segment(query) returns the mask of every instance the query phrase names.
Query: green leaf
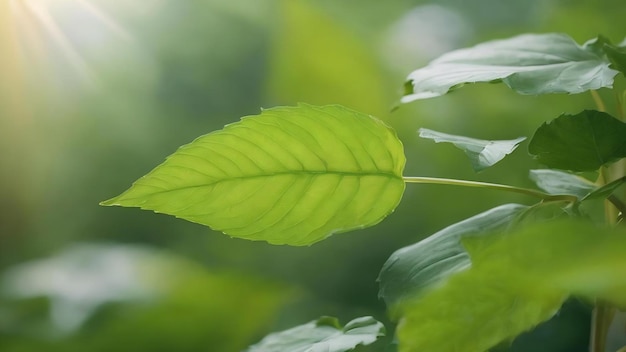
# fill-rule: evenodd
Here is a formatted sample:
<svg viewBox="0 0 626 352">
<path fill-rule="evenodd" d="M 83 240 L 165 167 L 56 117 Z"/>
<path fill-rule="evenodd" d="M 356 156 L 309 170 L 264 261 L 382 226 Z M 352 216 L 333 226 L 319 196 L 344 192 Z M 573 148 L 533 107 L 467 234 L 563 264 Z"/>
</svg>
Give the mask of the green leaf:
<svg viewBox="0 0 626 352">
<path fill-rule="evenodd" d="M 379 297 L 383 298 L 391 309 L 398 307 L 408 299 L 421 295 L 429 289 L 439 284 L 453 274 L 467 269 L 470 265 L 469 255 L 461 244 L 461 239 L 465 236 L 489 233 L 495 230 L 504 228 L 509 222 L 529 207 L 517 204 L 507 204 L 492 209 L 450 226 L 415 244 L 400 249 L 393 253 L 383 266 L 378 279 L 380 283 Z"/>
<path fill-rule="evenodd" d="M 451 143 L 465 152 L 470 159 L 473 167 L 476 172 L 481 171 L 493 165 L 501 160 L 507 155 L 513 152 L 517 147 L 527 137 L 522 137 L 512 140 L 499 140 L 493 141 L 476 139 L 463 136 L 453 135 L 422 128 L 418 130 L 420 137 L 434 140 L 437 143 L 444 142 Z"/>
<path fill-rule="evenodd" d="M 593 45 L 599 40 L 594 39 L 581 46 L 565 34 L 552 33 L 550 34 L 526 34 L 507 39 L 487 42 L 468 48 L 450 52 L 433 61 L 427 66 L 412 72 L 407 79 L 408 91 L 401 101 L 407 103 L 415 100 L 440 96 L 467 83 L 488 82 L 502 82 L 519 93 L 534 95 L 552 93 L 579 93 L 589 90 L 612 86 L 614 77 L 618 72 L 608 67 L 610 63 L 606 56 Z"/>
<path fill-rule="evenodd" d="M 563 171 L 546 169 L 539 169 L 535 170 L 530 170 L 530 177 L 537 185 L 540 188 L 549 194 L 558 195 L 564 194 L 576 196 L 580 199 L 587 197 L 591 192 L 598 188 L 597 185 L 579 176 L 568 173 Z"/>
<path fill-rule="evenodd" d="M 453 351 L 482 352 L 535 326 L 555 314 L 563 301 L 570 295 L 591 299 L 599 298 L 622 306 L 626 301 L 622 293 L 626 285 L 626 258 L 623 254 L 626 250 L 626 231 L 619 229 L 598 228 L 589 223 L 574 221 L 559 221 L 532 225 L 504 236 L 499 235 L 468 237 L 463 242 L 469 252 L 472 264 L 471 268 L 455 275 L 442 285 L 405 306 L 405 315 L 399 326 L 398 335 L 402 351 Z"/>
<path fill-rule="evenodd" d="M 371 226 L 378 223 L 396 207 L 402 196 L 405 186 L 402 176 L 405 160 L 403 148 L 394 131 L 376 118 L 339 106 L 318 107 L 302 104 L 296 107 L 282 107 L 264 110 L 260 115 L 247 117 L 220 130 L 201 137 L 182 147 L 162 164 L 137 181 L 124 193 L 101 204 L 137 207 L 171 215 L 208 226 L 232 236 L 253 240 L 263 240 L 273 244 L 308 245 L 324 239 L 332 234 Z"/>
<path fill-rule="evenodd" d="M 619 46 L 615 46 L 608 43 L 604 44 L 603 48 L 608 58 L 611 63 L 611 68 L 615 69 L 619 71 L 626 76 L 626 38 Z"/>
<path fill-rule="evenodd" d="M 380 337 L 385 336 L 385 329 L 383 324 L 370 317 L 365 317 L 357 318 L 347 323 L 345 327 L 341 328 L 336 318 L 328 317 L 322 317 L 322 318 L 294 328 L 266 336 L 263 340 L 249 348 L 246 352 L 312 352 L 316 351 L 333 352 L 338 352 L 351 351 L 359 345 L 367 345 L 373 343 Z"/>
<path fill-rule="evenodd" d="M 529 152 L 535 156 L 540 162 L 552 168 L 576 171 L 593 171 L 604 165 L 615 161 L 626 156 L 626 125 L 607 113 L 590 110 L 586 110 L 574 115 L 563 115 L 543 125 L 536 131 L 529 144 Z"/>
<path fill-rule="evenodd" d="M 609 196 L 621 186 L 626 182 L 626 177 L 622 177 L 602 186 L 589 193 L 584 199 L 588 199 L 605 198 Z"/>
</svg>

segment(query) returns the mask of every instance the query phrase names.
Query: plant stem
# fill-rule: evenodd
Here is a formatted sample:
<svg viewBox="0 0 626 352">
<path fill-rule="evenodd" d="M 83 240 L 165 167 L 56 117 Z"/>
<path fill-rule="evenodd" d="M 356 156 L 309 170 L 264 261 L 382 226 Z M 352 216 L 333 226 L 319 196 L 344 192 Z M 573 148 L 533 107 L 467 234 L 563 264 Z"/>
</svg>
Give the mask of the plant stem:
<svg viewBox="0 0 626 352">
<path fill-rule="evenodd" d="M 462 180 L 441 178 L 425 177 L 403 177 L 403 180 L 407 183 L 436 184 L 460 186 L 467 187 L 484 188 L 510 192 L 527 195 L 533 197 L 541 199 L 545 201 L 559 201 L 557 200 L 572 202 L 577 201 L 577 197 L 570 195 L 552 195 L 536 190 L 516 187 L 514 186 L 482 182 Z"/>
<path fill-rule="evenodd" d="M 592 317 L 592 332 L 590 344 L 591 344 L 590 352 L 605 352 L 606 348 L 606 337 L 615 314 L 615 308 L 605 302 L 597 301 L 596 302 Z"/>
<path fill-rule="evenodd" d="M 626 91 L 624 91 L 621 95 L 617 93 L 615 93 L 617 108 L 617 117 L 622 121 L 624 121 L 625 116 L 624 115 L 624 105 L 623 107 L 624 98 L 626 98 Z"/>
<path fill-rule="evenodd" d="M 606 340 L 608 332 L 613 320 L 616 310 L 609 304 L 600 300 L 596 300 L 594 309 L 592 314 L 590 344 L 590 352 L 605 352 L 606 346 Z M 623 203 L 616 197 L 611 195 L 604 201 L 605 215 L 605 221 L 608 225 L 613 226 L 617 223 L 618 214 L 616 208 L 622 211 L 623 207 Z M 601 168 L 599 180 L 604 184 L 608 184 L 611 180 L 611 173 L 609 168 Z"/>
<path fill-rule="evenodd" d="M 599 94 L 595 90 L 591 90 L 590 92 L 594 101 L 595 105 L 596 104 L 598 111 L 604 112 L 606 111 L 606 107 L 602 99 Z"/>
</svg>

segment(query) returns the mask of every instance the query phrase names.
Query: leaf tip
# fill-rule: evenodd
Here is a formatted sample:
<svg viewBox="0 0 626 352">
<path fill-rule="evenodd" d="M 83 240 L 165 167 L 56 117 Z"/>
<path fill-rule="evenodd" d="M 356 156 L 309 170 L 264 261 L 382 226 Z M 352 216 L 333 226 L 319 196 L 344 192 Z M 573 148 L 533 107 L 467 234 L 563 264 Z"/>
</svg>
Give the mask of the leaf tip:
<svg viewBox="0 0 626 352">
<path fill-rule="evenodd" d="M 120 205 L 116 202 L 118 197 L 114 197 L 103 201 L 101 201 L 98 204 L 98 205 L 103 206 L 111 206 Z"/>
</svg>

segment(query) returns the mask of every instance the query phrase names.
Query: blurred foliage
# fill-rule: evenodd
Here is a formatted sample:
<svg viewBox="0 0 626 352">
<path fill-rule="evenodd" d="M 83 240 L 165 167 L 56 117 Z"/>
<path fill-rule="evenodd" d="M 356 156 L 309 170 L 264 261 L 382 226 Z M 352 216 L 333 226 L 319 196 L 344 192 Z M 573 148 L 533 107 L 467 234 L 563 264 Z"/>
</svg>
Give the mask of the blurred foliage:
<svg viewBox="0 0 626 352">
<path fill-rule="evenodd" d="M 385 307 L 377 298 L 376 275 L 391 252 L 453 223 L 502 203 L 528 203 L 524 197 L 439 186 L 409 186 L 400 207 L 379 226 L 339 236 L 307 248 L 292 248 L 235 240 L 193 224 L 146 212 L 98 207 L 97 203 L 120 192 L 183 144 L 246 115 L 258 113 L 259 108 L 298 103 L 340 103 L 381 118 L 398 130 L 408 156 L 406 175 L 464 178 L 532 187 L 527 171 L 540 165 L 523 152 L 527 144 L 496 166 L 476 176 L 458 149 L 418 140 L 416 130 L 421 127 L 488 140 L 529 136 L 543 121 L 594 106 L 590 95 L 520 96 L 502 86 L 476 85 L 447 96 L 391 110 L 401 95 L 404 76 L 444 51 L 526 32 L 563 32 L 572 35 L 579 43 L 602 33 L 615 42 L 623 40 L 626 5 L 622 0 L 474 1 L 451 0 L 436 2 L 405 0 L 390 2 L 355 0 L 282 1 L 274 0 L 198 1 L 151 0 L 131 3 L 119 0 L 16 0 L 0 2 L 0 178 L 0 271 L 38 257 L 49 256 L 78 241 L 104 241 L 164 248 L 214 272 L 227 271 L 255 279 L 243 285 L 216 277 L 214 284 L 189 284 L 166 303 L 148 306 L 132 303 L 102 307 L 102 312 L 75 334 L 44 343 L 24 332 L 33 319 L 44 314 L 49 303 L 43 298 L 29 298 L 19 304 L 5 302 L 0 311 L 0 341 L 12 351 L 56 350 L 112 351 L 111 343 L 138 351 L 174 350 L 237 350 L 271 331 L 278 331 L 328 314 L 345 321 L 364 315 L 385 319 Z M 518 342 L 536 346 L 538 340 L 571 341 L 562 351 L 580 350 L 581 334 L 589 325 L 585 310 L 566 321 L 567 330 L 552 324 Z M 243 287 L 252 292 L 267 286 L 266 280 L 280 282 L 305 292 L 301 300 L 282 302 L 279 314 L 267 312 L 267 299 L 239 296 Z M 243 320 L 240 314 L 224 314 L 221 306 L 236 301 L 258 325 L 244 334 L 224 335 L 221 348 L 206 348 L 214 319 L 221 320 L 223 329 Z M 612 92 L 600 92 L 610 108 L 616 107 Z M 19 306 L 19 315 L 3 313 Z M 514 344 L 514 350 L 532 350 Z"/>
<path fill-rule="evenodd" d="M 216 351 L 233 351 L 245 348 L 249 339 L 255 338 L 265 324 L 273 318 L 278 307 L 289 301 L 295 292 L 270 282 L 249 277 L 210 273 L 204 268 L 172 255 L 138 247 L 102 245 L 74 245 L 52 258 L 24 264 L 10 270 L 2 279 L 2 303 L 5 318 L 0 323 L 0 331 L 4 332 L 0 345 L 3 351 L 45 350 L 50 351 L 84 351 L 87 345 L 91 351 Z"/>
</svg>

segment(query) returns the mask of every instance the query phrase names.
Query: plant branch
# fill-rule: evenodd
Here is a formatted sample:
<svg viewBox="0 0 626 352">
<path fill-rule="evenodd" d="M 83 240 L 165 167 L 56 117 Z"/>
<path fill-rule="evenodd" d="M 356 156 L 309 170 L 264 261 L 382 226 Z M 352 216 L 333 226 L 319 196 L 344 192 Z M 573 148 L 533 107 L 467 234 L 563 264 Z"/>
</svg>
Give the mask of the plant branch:
<svg viewBox="0 0 626 352">
<path fill-rule="evenodd" d="M 577 197 L 570 195 L 552 195 L 536 190 L 516 187 L 514 186 L 490 183 L 453 179 L 426 177 L 403 177 L 403 180 L 407 183 L 436 184 L 460 186 L 464 187 L 485 188 L 522 194 L 541 199 L 544 201 L 563 201 L 574 202 L 578 200 Z"/>
</svg>

